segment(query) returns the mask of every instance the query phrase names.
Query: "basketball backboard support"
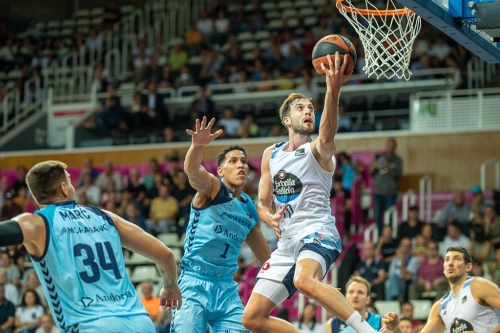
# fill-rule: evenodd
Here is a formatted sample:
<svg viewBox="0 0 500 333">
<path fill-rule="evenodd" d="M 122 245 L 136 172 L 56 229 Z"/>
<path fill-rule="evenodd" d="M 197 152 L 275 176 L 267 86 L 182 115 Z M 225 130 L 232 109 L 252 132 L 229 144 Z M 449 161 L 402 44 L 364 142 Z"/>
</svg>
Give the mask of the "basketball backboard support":
<svg viewBox="0 0 500 333">
<path fill-rule="evenodd" d="M 488 63 L 500 63 L 500 29 L 478 29 L 476 25 L 477 21 L 476 12 L 477 6 L 487 2 L 494 6 L 500 7 L 500 0 L 489 1 L 471 0 L 396 0 L 401 4 L 413 11 L 422 18 L 442 31 L 476 55 Z M 496 19 L 500 22 L 500 18 Z"/>
</svg>

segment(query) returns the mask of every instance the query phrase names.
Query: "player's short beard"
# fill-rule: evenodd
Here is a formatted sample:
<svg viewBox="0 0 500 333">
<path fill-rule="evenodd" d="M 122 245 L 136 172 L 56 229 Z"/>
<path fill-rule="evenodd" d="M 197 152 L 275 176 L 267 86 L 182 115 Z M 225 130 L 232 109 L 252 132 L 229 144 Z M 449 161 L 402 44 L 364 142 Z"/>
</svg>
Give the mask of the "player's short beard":
<svg viewBox="0 0 500 333">
<path fill-rule="evenodd" d="M 313 120 L 313 125 L 311 129 L 306 128 L 302 123 L 291 120 L 292 128 L 292 129 L 294 132 L 294 133 L 303 135 L 310 136 L 314 133 L 314 122 Z"/>
</svg>

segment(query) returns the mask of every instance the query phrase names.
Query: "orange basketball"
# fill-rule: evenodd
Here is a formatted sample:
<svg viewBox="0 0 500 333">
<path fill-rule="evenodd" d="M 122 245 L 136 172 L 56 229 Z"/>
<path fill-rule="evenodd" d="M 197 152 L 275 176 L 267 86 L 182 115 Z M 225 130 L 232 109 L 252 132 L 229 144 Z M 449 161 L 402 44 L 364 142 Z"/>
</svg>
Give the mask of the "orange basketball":
<svg viewBox="0 0 500 333">
<path fill-rule="evenodd" d="M 330 54 L 334 62 L 335 60 L 335 54 L 338 50 L 340 56 L 341 64 L 342 64 L 344 56 L 348 56 L 348 62 L 344 74 L 350 76 L 353 72 L 354 67 L 357 59 L 356 51 L 354 46 L 349 39 L 339 35 L 328 35 L 319 40 L 314 47 L 312 54 L 312 63 L 317 73 L 323 75 L 324 73 L 321 67 L 321 63 L 323 63 L 327 69 L 329 66 L 327 55 Z"/>
</svg>

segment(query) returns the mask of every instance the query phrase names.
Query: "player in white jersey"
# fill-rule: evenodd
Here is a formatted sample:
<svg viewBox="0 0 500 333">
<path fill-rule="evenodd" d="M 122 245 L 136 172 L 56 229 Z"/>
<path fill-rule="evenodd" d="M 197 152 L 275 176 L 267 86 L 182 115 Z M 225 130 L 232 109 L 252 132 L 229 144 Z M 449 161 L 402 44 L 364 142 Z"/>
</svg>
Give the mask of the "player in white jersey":
<svg viewBox="0 0 500 333">
<path fill-rule="evenodd" d="M 486 333 L 500 333 L 500 288 L 492 282 L 480 277 L 469 277 L 472 267 L 472 258 L 467 250 L 458 246 L 448 247 L 444 260 L 444 274 L 449 283 L 451 291 L 434 304 L 431 310 L 426 324 L 420 332 L 425 333 L 463 333 L 469 332 Z M 387 328 L 387 332 L 402 333 L 398 327 L 399 319 L 396 313 L 391 312 L 383 317 L 383 323 Z"/>
<path fill-rule="evenodd" d="M 323 114 L 320 122 L 319 137 L 311 141 L 315 126 L 314 109 L 310 99 L 301 94 L 291 94 L 284 102 L 280 109 L 280 118 L 289 131 L 289 141 L 273 145 L 265 150 L 262 161 L 262 174 L 259 186 L 258 212 L 260 218 L 274 229 L 279 237 L 278 248 L 263 266 L 258 276 L 258 281 L 244 312 L 243 325 L 252 332 L 280 333 L 291 332 L 301 332 L 289 323 L 269 315 L 274 308 L 293 295 L 297 290 L 309 298 L 317 300 L 320 304 L 359 333 L 367 333 L 375 331 L 350 304 L 338 290 L 321 282 L 332 264 L 338 257 L 341 250 L 341 241 L 335 226 L 335 220 L 331 215 L 329 197 L 335 165 L 334 158 L 335 147 L 334 138 L 338 125 L 338 108 L 340 89 L 345 80 L 344 72 L 347 64 L 345 56 L 342 65 L 338 52 L 334 60 L 328 55 L 329 67 L 321 66 L 325 72 L 327 88 Z M 277 212 L 272 211 L 273 199 Z"/>
</svg>

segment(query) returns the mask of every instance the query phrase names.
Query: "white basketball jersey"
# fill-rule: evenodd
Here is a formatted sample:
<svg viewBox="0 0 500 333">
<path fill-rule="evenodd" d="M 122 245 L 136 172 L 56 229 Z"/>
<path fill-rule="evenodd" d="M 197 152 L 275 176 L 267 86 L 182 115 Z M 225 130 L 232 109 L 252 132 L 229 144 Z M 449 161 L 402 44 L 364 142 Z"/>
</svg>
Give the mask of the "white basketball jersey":
<svg viewBox="0 0 500 333">
<path fill-rule="evenodd" d="M 475 277 L 469 277 L 465 282 L 461 289 L 456 295 L 452 295 L 451 291 L 442 298 L 440 302 L 440 315 L 446 328 L 446 332 L 453 333 L 461 333 L 469 331 L 482 332 L 490 332 L 500 324 L 500 317 L 497 311 L 491 307 L 484 306 L 476 302 L 472 295 L 470 285 Z"/>
<path fill-rule="evenodd" d="M 311 151 L 311 142 L 305 143 L 292 152 L 285 152 L 284 148 L 288 147 L 288 141 L 276 144 L 271 156 L 269 164 L 273 185 L 274 204 L 278 210 L 286 203 L 287 207 L 280 225 L 282 232 L 282 238 L 294 237 L 306 234 L 320 225 L 335 229 L 335 218 L 331 215 L 330 196 L 330 191 L 332 187 L 333 172 L 327 172 L 317 162 Z M 336 230 L 332 230 L 332 234 L 337 234 Z M 335 167 L 335 156 L 333 160 Z"/>
</svg>

